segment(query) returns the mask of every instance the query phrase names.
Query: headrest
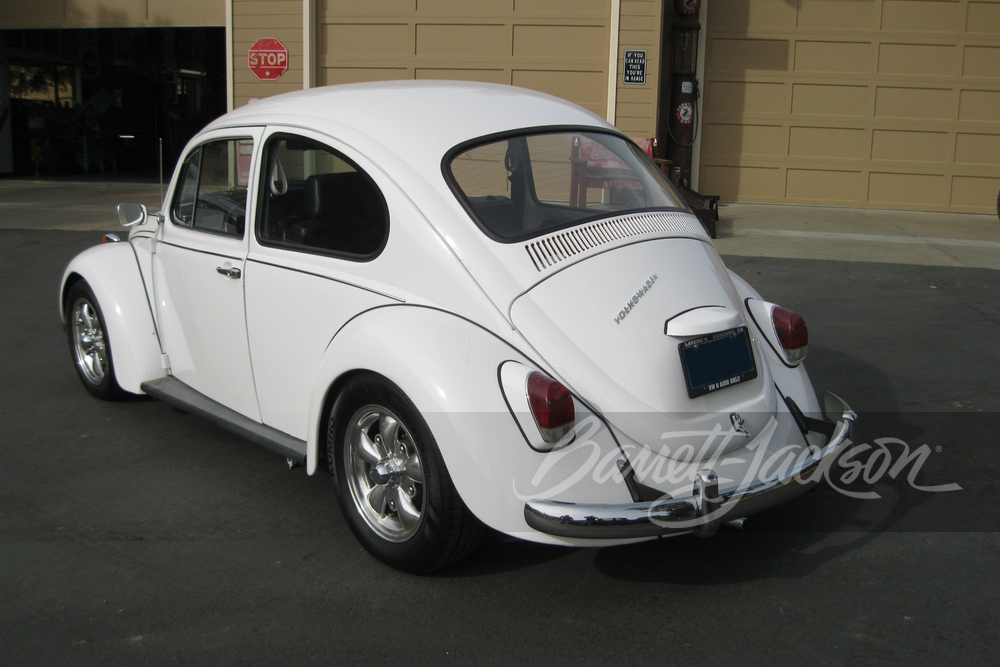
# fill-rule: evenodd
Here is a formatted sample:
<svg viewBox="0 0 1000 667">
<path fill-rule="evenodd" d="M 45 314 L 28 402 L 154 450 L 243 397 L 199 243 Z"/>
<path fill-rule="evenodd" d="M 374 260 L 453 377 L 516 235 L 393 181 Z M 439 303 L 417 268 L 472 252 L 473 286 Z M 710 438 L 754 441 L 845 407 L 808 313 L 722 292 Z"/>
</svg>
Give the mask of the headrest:
<svg viewBox="0 0 1000 667">
<path fill-rule="evenodd" d="M 342 213 L 357 206 L 356 201 L 366 190 L 361 189 L 366 185 L 361 174 L 357 172 L 343 172 L 339 173 L 316 174 L 308 177 L 306 181 L 305 196 L 305 206 L 307 215 L 314 218 L 325 218 L 338 211 Z"/>
</svg>

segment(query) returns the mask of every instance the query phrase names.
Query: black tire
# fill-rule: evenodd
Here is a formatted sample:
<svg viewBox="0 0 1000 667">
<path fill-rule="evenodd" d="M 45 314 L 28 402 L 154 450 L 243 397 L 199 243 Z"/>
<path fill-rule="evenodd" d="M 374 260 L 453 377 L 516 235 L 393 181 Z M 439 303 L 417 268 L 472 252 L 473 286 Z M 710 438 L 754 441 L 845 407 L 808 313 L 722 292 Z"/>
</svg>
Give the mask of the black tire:
<svg viewBox="0 0 1000 667">
<path fill-rule="evenodd" d="M 65 318 L 67 329 L 69 348 L 77 373 L 88 392 L 103 400 L 114 400 L 120 397 L 123 393 L 115 378 L 113 356 L 102 310 L 90 286 L 82 279 L 71 286 L 67 296 Z"/>
<path fill-rule="evenodd" d="M 474 549 L 483 534 L 483 526 L 469 511 L 455 489 L 435 441 L 425 421 L 410 400 L 393 383 L 378 375 L 368 373 L 351 378 L 343 388 L 331 412 L 327 433 L 327 457 L 336 487 L 336 495 L 348 525 L 359 541 L 372 555 L 390 566 L 409 573 L 423 574 L 458 561 Z"/>
</svg>

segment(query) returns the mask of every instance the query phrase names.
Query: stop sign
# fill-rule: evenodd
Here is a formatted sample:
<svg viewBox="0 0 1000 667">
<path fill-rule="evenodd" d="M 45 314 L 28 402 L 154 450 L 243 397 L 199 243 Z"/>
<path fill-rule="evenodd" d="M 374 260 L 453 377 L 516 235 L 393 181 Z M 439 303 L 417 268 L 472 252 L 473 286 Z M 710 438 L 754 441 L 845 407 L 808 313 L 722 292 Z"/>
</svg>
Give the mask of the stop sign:
<svg viewBox="0 0 1000 667">
<path fill-rule="evenodd" d="M 274 80 L 280 77 L 288 68 L 288 50 L 277 38 L 260 38 L 250 48 L 248 52 L 248 67 L 259 80 Z"/>
</svg>

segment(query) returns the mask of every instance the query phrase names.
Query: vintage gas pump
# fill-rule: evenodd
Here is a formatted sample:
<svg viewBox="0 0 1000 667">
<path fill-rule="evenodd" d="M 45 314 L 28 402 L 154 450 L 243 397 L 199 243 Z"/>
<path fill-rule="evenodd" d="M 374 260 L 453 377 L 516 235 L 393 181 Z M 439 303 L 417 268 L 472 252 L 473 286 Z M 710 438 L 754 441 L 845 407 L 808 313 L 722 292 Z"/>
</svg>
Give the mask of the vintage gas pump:
<svg viewBox="0 0 1000 667">
<path fill-rule="evenodd" d="M 670 70 L 670 81 L 668 86 L 660 86 L 663 92 L 669 91 L 669 98 L 661 94 L 660 115 L 658 125 L 658 136 L 666 141 L 665 158 L 670 162 L 671 178 L 680 189 L 713 238 L 715 237 L 715 223 L 718 218 L 717 205 L 718 197 L 705 197 L 691 190 L 693 148 L 698 132 L 698 105 L 700 95 L 696 75 L 699 32 L 701 28 L 698 18 L 701 0 L 674 0 L 674 16 L 665 15 L 663 27 L 664 48 L 663 53 L 665 61 L 669 56 Z"/>
<path fill-rule="evenodd" d="M 671 75 L 669 112 L 666 125 L 668 137 L 667 158 L 673 162 L 674 178 L 677 184 L 690 189 L 691 182 L 692 147 L 696 137 L 696 106 L 698 102 L 698 86 L 696 77 L 698 40 L 700 26 L 697 17 L 700 0 L 675 0 L 675 8 L 679 16 L 672 24 L 670 45 L 671 53 Z"/>
</svg>

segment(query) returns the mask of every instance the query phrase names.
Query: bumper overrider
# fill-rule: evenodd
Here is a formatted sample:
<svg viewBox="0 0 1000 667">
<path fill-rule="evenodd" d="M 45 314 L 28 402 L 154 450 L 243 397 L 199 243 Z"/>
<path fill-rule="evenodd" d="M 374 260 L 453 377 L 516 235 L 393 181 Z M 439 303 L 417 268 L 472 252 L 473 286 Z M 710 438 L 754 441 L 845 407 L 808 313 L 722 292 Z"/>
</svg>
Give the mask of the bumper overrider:
<svg viewBox="0 0 1000 667">
<path fill-rule="evenodd" d="M 826 430 L 833 431 L 827 444 L 780 477 L 720 490 L 716 473 L 710 469 L 699 470 L 696 475 L 691 496 L 678 498 L 665 497 L 656 501 L 625 504 L 587 504 L 541 499 L 531 499 L 524 506 L 524 517 L 530 527 L 543 533 L 567 538 L 620 539 L 662 536 L 692 532 L 704 536 L 713 535 L 721 523 L 744 517 L 794 498 L 819 483 L 841 454 L 853 446 L 853 429 L 857 416 L 843 400 L 828 392 L 823 401 Z"/>
</svg>

